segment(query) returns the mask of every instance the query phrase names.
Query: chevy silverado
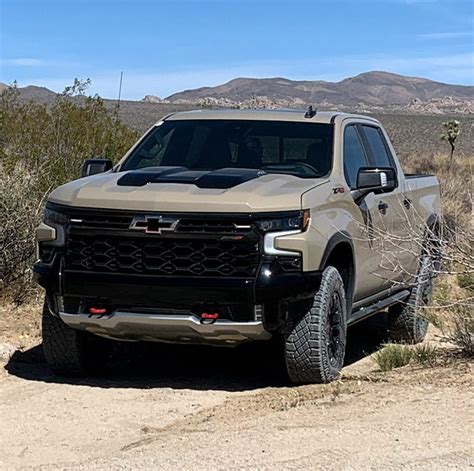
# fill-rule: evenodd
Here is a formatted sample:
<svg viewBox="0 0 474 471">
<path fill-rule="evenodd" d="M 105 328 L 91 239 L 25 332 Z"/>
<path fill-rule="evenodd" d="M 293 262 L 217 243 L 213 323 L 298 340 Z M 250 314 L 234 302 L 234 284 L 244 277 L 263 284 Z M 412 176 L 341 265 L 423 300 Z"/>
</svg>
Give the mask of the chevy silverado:
<svg viewBox="0 0 474 471">
<path fill-rule="evenodd" d="M 430 300 L 435 256 L 433 248 L 440 223 L 440 196 L 437 178 L 427 175 L 405 175 L 383 126 L 371 117 L 332 112 L 317 112 L 311 108 L 307 111 L 192 111 L 172 114 L 157 122 L 115 166 L 109 159 L 95 158 L 84 162 L 83 177 L 57 188 L 50 194 L 37 236 L 39 258 L 34 267 L 35 278 L 47 291 L 43 315 L 43 344 L 47 363 L 59 374 L 85 374 L 100 357 L 92 355 L 91 339 L 111 339 L 234 346 L 246 341 L 264 341 L 273 337 L 283 342 L 287 374 L 294 384 L 328 382 L 338 377 L 344 361 L 347 327 L 380 311 L 388 310 L 390 337 L 399 342 L 423 341 L 428 325 L 422 310 Z"/>
</svg>

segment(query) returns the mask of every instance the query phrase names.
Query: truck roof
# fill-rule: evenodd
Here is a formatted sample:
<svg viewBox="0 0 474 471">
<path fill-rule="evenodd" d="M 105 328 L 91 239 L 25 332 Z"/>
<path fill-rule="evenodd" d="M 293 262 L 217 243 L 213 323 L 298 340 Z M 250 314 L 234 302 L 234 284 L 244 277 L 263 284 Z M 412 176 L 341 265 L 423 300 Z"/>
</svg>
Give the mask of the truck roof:
<svg viewBox="0 0 474 471">
<path fill-rule="evenodd" d="M 307 110 L 273 110 L 228 109 L 224 110 L 196 110 L 173 113 L 164 119 L 169 120 L 217 120 L 221 119 L 232 120 L 252 120 L 275 121 L 309 122 L 316 123 L 332 123 L 336 117 L 340 118 L 352 118 L 367 119 L 377 121 L 377 120 L 368 116 L 332 111 L 317 111 L 313 117 L 309 118 L 304 117 Z"/>
</svg>

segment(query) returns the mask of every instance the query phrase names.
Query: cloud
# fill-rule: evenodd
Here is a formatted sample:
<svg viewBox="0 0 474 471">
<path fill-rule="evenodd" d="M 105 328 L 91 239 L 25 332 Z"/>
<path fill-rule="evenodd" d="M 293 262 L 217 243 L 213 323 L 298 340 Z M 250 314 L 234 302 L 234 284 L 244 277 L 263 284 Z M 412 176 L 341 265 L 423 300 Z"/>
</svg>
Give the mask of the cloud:
<svg viewBox="0 0 474 471">
<path fill-rule="evenodd" d="M 49 69 L 56 68 L 60 69 L 69 68 L 74 68 L 83 67 L 87 65 L 76 61 L 62 60 L 55 60 L 39 58 L 25 57 L 19 57 L 17 58 L 10 58 L 6 59 L 0 58 L 0 65 L 3 65 L 15 67 L 24 67 Z"/>
<path fill-rule="evenodd" d="M 460 38 L 473 37 L 474 31 L 454 31 L 452 32 L 444 32 L 424 33 L 418 34 L 417 37 L 421 39 L 432 40 L 456 39 Z"/>
<path fill-rule="evenodd" d="M 28 67 L 42 67 L 47 65 L 47 61 L 41 60 L 43 59 L 31 58 L 13 58 L 11 59 L 6 59 L 2 60 L 3 65 L 4 64 L 17 66 Z"/>
</svg>

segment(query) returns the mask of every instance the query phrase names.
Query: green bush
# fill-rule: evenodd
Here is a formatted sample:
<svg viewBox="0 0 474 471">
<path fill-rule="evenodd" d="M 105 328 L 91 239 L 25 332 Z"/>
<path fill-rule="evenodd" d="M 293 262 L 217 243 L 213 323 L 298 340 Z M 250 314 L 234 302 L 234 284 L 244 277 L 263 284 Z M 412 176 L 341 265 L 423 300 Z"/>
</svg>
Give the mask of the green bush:
<svg viewBox="0 0 474 471">
<path fill-rule="evenodd" d="M 19 304 L 31 294 L 30 269 L 35 257 L 34 230 L 41 216 L 43 204 L 48 193 L 57 186 L 79 177 L 83 160 L 93 156 L 104 156 L 116 161 L 121 158 L 139 136 L 119 120 L 114 111 L 107 110 L 101 97 L 72 97 L 83 92 L 82 83 L 76 80 L 74 86 L 70 87 L 49 106 L 35 102 L 23 103 L 15 86 L 0 94 L 0 224 L 0 271 L 2 275 L 1 284 L 3 295 Z"/>
<path fill-rule="evenodd" d="M 412 362 L 423 364 L 432 364 L 438 355 L 436 348 L 431 346 L 428 344 L 413 346 L 397 344 L 386 344 L 384 347 L 374 354 L 373 358 L 382 371 L 388 371 L 405 366 Z"/>
</svg>

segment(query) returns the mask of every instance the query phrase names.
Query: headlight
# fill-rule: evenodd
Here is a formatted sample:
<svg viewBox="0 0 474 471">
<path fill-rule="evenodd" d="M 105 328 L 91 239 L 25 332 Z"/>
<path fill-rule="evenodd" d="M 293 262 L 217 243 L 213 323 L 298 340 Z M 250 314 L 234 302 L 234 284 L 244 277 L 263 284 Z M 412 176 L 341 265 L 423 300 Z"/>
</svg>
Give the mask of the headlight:
<svg viewBox="0 0 474 471">
<path fill-rule="evenodd" d="M 265 233 L 270 232 L 279 232 L 295 230 L 305 231 L 308 226 L 310 218 L 310 210 L 304 210 L 289 216 L 278 218 L 263 220 L 256 222 L 257 228 L 261 231 Z"/>
<path fill-rule="evenodd" d="M 68 215 L 64 214 L 65 213 L 58 212 L 48 208 L 45 208 L 43 217 L 43 221 L 45 224 L 52 225 L 57 225 L 62 226 L 66 225 L 69 221 L 69 219 Z"/>
</svg>

